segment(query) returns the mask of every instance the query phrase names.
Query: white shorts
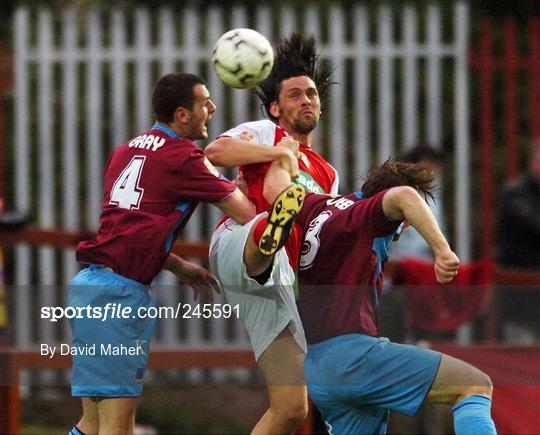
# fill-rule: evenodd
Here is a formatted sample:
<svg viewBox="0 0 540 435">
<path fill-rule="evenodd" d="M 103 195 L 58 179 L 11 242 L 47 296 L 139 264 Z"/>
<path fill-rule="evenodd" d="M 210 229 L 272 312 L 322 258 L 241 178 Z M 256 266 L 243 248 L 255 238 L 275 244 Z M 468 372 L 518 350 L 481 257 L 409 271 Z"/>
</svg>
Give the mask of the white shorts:
<svg viewBox="0 0 540 435">
<path fill-rule="evenodd" d="M 233 220 L 229 219 L 219 226 L 212 236 L 209 255 L 211 271 L 217 276 L 224 290 L 225 298 L 230 305 L 239 305 L 239 315 L 246 327 L 255 356 L 256 360 L 284 329 L 288 326 L 298 345 L 305 354 L 307 349 L 305 337 L 294 295 L 295 273 L 289 264 L 289 260 L 285 249 L 279 250 L 275 255 L 270 276 L 263 286 L 248 276 L 243 259 L 244 248 L 252 226 L 257 222 L 261 215 L 259 215 L 243 226 L 238 224 Z"/>
</svg>

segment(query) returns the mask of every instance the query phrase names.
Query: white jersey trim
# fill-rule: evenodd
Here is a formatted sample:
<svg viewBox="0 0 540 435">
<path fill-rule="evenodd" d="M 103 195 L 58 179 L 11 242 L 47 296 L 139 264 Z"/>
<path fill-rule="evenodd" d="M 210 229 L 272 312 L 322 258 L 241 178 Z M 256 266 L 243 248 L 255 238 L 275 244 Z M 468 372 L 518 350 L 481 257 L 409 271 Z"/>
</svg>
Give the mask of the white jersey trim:
<svg viewBox="0 0 540 435">
<path fill-rule="evenodd" d="M 277 125 L 268 119 L 243 123 L 221 134 L 220 136 L 238 137 L 249 142 L 271 146 L 273 146 L 275 141 Z"/>
</svg>

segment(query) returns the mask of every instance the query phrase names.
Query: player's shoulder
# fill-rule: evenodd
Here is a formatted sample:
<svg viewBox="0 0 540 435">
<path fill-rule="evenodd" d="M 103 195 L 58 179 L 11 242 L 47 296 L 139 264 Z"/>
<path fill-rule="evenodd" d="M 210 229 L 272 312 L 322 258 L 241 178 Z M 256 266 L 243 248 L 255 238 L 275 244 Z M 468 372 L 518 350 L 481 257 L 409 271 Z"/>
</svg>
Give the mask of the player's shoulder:
<svg viewBox="0 0 540 435">
<path fill-rule="evenodd" d="M 359 191 L 347 195 L 347 198 L 355 202 L 356 206 L 362 208 L 371 208 L 375 206 L 378 207 L 382 207 L 382 202 L 385 196 L 390 189 L 385 189 L 369 197 L 365 197 L 363 193 Z"/>
<path fill-rule="evenodd" d="M 247 128 L 252 130 L 267 131 L 275 131 L 277 127 L 275 123 L 268 119 L 262 119 L 260 120 L 250 121 L 240 124 L 235 128 Z"/>
<path fill-rule="evenodd" d="M 250 142 L 273 145 L 276 137 L 277 125 L 265 118 L 264 120 L 252 121 L 242 123 L 224 132 L 220 136 L 238 137 L 240 139 Z"/>
<path fill-rule="evenodd" d="M 332 195 L 323 193 L 319 193 L 309 192 L 306 191 L 306 195 L 304 200 L 304 204 L 308 204 L 311 205 L 324 202 L 329 199 L 334 198 L 338 195 Z"/>
<path fill-rule="evenodd" d="M 306 192 L 303 208 L 301 214 L 305 219 L 310 220 L 316 215 L 328 207 L 328 202 L 338 197 L 337 195 L 323 194 L 320 193 Z"/>
</svg>

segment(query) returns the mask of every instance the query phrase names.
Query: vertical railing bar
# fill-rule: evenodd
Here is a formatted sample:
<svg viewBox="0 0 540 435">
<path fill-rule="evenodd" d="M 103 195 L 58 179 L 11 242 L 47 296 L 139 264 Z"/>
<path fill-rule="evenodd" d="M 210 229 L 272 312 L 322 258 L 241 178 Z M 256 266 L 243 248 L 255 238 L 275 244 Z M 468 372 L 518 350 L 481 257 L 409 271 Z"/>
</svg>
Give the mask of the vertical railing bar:
<svg viewBox="0 0 540 435">
<path fill-rule="evenodd" d="M 29 10 L 25 7 L 18 7 L 15 12 L 13 25 L 15 62 L 14 67 L 14 88 L 17 96 L 14 100 L 15 116 L 15 145 L 14 149 L 15 163 L 15 196 L 14 200 L 16 208 L 20 211 L 27 212 L 31 210 L 31 192 L 27 185 L 27 181 L 31 178 L 30 170 L 29 133 L 31 129 L 28 121 L 29 105 L 29 85 L 30 77 L 27 57 L 29 48 Z M 15 265 L 16 300 L 14 322 L 15 320 L 15 345 L 23 347 L 29 347 L 31 340 L 31 326 L 32 321 L 28 307 L 31 306 L 30 299 L 30 283 L 32 262 L 29 245 L 20 245 L 15 248 Z"/>
<path fill-rule="evenodd" d="M 413 146 L 418 140 L 418 66 L 416 48 L 418 44 L 417 35 L 417 25 L 418 27 L 416 12 L 411 6 L 406 6 L 404 10 L 403 54 L 404 58 L 403 63 L 403 69 L 404 75 L 403 80 L 404 84 L 403 91 L 402 119 L 403 125 L 402 145 L 406 148 Z"/>
<path fill-rule="evenodd" d="M 428 33 L 427 44 L 428 52 L 427 67 L 428 71 L 427 78 L 427 85 L 428 91 L 426 125 L 427 139 L 429 143 L 437 148 L 441 146 L 441 63 L 441 27 L 442 23 L 440 15 L 440 10 L 439 6 L 434 4 L 429 6 L 427 11 Z"/>
<path fill-rule="evenodd" d="M 135 25 L 137 30 L 136 34 L 135 49 L 136 56 L 135 65 L 135 82 L 136 90 L 135 94 L 136 126 L 135 130 L 131 129 L 130 135 L 136 134 L 150 128 L 151 117 L 150 110 L 150 67 L 148 54 L 151 52 L 150 41 L 150 23 L 149 10 L 146 8 L 137 8 L 135 12 Z"/>
<path fill-rule="evenodd" d="M 334 5 L 330 10 L 329 24 L 330 34 L 328 56 L 333 62 L 335 67 L 333 80 L 338 83 L 331 88 L 330 113 L 324 115 L 329 115 L 331 119 L 330 123 L 333 130 L 339 133 L 332 135 L 332 142 L 329 148 L 329 159 L 340 176 L 341 187 L 342 191 L 350 191 L 357 186 L 350 186 L 349 179 L 355 177 L 349 177 L 350 174 L 347 162 L 349 161 L 348 154 L 346 147 L 346 125 L 347 115 L 345 111 L 344 93 L 346 92 L 345 73 L 345 58 L 339 54 L 343 52 L 342 48 L 345 43 L 345 38 L 344 27 L 342 24 L 344 20 L 343 11 L 340 6 Z"/>
<path fill-rule="evenodd" d="M 392 156 L 392 146 L 394 141 L 393 120 L 393 104 L 394 100 L 393 95 L 392 56 L 392 43 L 391 39 L 393 34 L 392 17 L 391 9 L 387 6 L 381 6 L 378 10 L 378 39 L 379 49 L 378 58 L 379 62 L 378 69 L 378 81 L 377 85 L 378 95 L 378 105 L 377 109 L 378 117 L 378 164 L 382 163 L 387 159 Z"/>
<path fill-rule="evenodd" d="M 52 91 L 53 87 L 53 66 L 51 60 L 51 53 L 53 44 L 52 23 L 51 11 L 47 9 L 40 9 L 38 15 L 38 31 L 39 35 L 38 48 L 40 57 L 38 69 L 38 147 L 40 155 L 38 166 L 39 172 L 38 206 L 37 220 L 39 225 L 44 228 L 52 228 L 56 225 L 54 213 L 56 196 L 53 185 L 54 177 L 54 166 L 53 157 L 56 153 L 53 141 L 54 104 Z M 39 277 L 38 302 L 40 306 L 55 306 L 54 288 L 55 280 L 55 249 L 50 247 L 43 247 L 38 249 L 38 269 Z M 53 323 L 46 322 L 39 325 L 38 334 L 36 338 L 42 342 L 54 342 L 54 336 Z M 53 380 L 53 372 L 45 371 L 38 376 L 43 382 L 47 383 Z M 30 189 L 29 179 L 27 189 Z"/>
<path fill-rule="evenodd" d="M 371 61 L 367 54 L 368 49 L 369 21 L 367 16 L 367 12 L 365 7 L 356 6 L 354 10 L 354 22 L 356 23 L 354 33 L 354 45 L 357 52 L 357 56 L 355 60 L 355 74 L 358 78 L 355 82 L 355 100 L 357 116 L 354 125 L 354 136 L 356 139 L 356 157 L 355 167 L 357 175 L 366 175 L 371 166 L 371 161 L 372 157 L 370 140 L 371 138 L 370 96 L 370 85 L 371 77 L 369 65 Z"/>
<path fill-rule="evenodd" d="M 62 119 L 63 137 L 62 143 L 63 149 L 63 205 L 64 214 L 63 227 L 71 230 L 75 230 L 80 227 L 79 210 L 77 201 L 79 188 L 77 172 L 79 160 L 76 131 L 78 107 L 78 94 L 76 90 L 76 66 L 74 54 L 76 50 L 76 16 L 73 9 L 68 9 L 63 15 L 63 48 L 65 55 L 65 59 L 62 65 L 63 69 L 62 91 L 63 111 Z M 62 295 L 61 302 L 66 304 L 67 298 L 67 284 L 76 273 L 77 265 L 75 260 L 74 249 L 64 249 L 62 253 L 63 261 L 63 276 L 59 291 Z M 62 322 L 62 337 L 67 340 L 69 336 L 69 322 Z"/>
<path fill-rule="evenodd" d="M 459 1 L 454 8 L 455 50 L 455 108 L 454 112 L 455 122 L 456 152 L 455 178 L 456 182 L 455 194 L 456 216 L 455 237 L 458 255 L 463 262 L 471 261 L 470 218 L 470 176 L 471 172 L 470 161 L 470 129 L 469 125 L 470 117 L 469 89 L 468 85 L 469 81 L 467 55 L 469 32 L 469 10 L 467 4 Z"/>
<path fill-rule="evenodd" d="M 102 142 L 103 119 L 102 115 L 103 107 L 102 91 L 103 83 L 102 77 L 103 63 L 100 56 L 102 28 L 100 20 L 100 10 L 95 8 L 90 10 L 88 18 L 86 37 L 87 41 L 86 56 L 87 79 L 85 84 L 87 100 L 86 105 L 87 144 L 88 156 L 86 166 L 86 178 L 93 181 L 86 184 L 86 226 L 93 229 L 97 227 L 101 208 L 103 181 L 104 144 Z"/>
<path fill-rule="evenodd" d="M 173 36 L 174 32 L 173 19 L 174 15 L 172 9 L 169 7 L 162 7 L 159 11 L 159 42 L 160 62 L 160 76 L 174 72 L 174 64 L 175 50 L 173 42 Z"/>
<path fill-rule="evenodd" d="M 127 94 L 126 83 L 127 72 L 126 63 L 127 59 L 125 53 L 127 48 L 126 41 L 126 18 L 124 12 L 118 9 L 113 9 L 112 16 L 112 40 L 113 44 L 112 48 L 113 58 L 111 63 L 112 71 L 112 102 L 111 113 L 112 117 L 111 136 L 112 147 L 115 147 L 123 143 L 127 140 Z"/>
<path fill-rule="evenodd" d="M 318 45 L 318 49 L 322 50 L 321 35 L 321 22 L 318 7 L 314 4 L 310 4 L 305 11 L 305 34 L 310 37 L 313 36 Z M 322 129 L 324 122 L 320 122 L 318 127 L 314 131 L 312 142 L 319 153 L 323 154 L 322 143 L 322 138 L 324 135 Z M 328 115 L 323 113 L 321 119 Z M 324 156 L 328 158 L 330 156 Z"/>
</svg>

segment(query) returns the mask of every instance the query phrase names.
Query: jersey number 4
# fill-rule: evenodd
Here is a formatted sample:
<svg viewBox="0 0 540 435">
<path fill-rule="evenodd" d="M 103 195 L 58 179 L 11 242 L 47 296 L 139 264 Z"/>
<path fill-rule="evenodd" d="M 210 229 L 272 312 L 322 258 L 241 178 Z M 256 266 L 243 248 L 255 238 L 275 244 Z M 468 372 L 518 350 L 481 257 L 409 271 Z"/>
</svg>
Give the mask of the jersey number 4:
<svg viewBox="0 0 540 435">
<path fill-rule="evenodd" d="M 109 204 L 118 206 L 122 208 L 138 210 L 145 190 L 139 186 L 139 183 L 144 165 L 146 156 L 136 155 L 125 168 L 115 182 L 111 192 Z"/>
</svg>

